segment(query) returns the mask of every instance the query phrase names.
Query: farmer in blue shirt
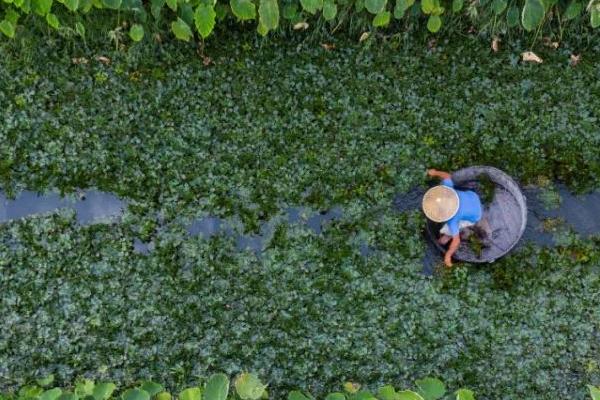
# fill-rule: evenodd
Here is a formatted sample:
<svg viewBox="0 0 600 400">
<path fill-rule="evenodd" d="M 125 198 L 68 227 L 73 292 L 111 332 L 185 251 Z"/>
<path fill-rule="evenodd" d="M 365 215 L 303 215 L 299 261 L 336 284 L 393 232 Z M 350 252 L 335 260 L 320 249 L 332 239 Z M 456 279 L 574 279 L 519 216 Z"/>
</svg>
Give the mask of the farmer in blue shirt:
<svg viewBox="0 0 600 400">
<path fill-rule="evenodd" d="M 442 179 L 442 185 L 436 186 L 428 190 L 424 196 L 423 201 L 423 209 L 426 216 L 430 219 L 436 222 L 446 222 L 440 231 L 439 244 L 446 245 L 449 241 L 450 244 L 444 258 L 445 266 L 452 267 L 452 257 L 459 247 L 461 239 L 460 235 L 460 231 L 466 228 L 473 226 L 481 220 L 482 216 L 482 206 L 480 198 L 475 192 L 458 190 L 454 189 L 454 184 L 449 173 L 432 169 L 428 169 L 427 174 L 432 177 L 437 177 Z"/>
</svg>

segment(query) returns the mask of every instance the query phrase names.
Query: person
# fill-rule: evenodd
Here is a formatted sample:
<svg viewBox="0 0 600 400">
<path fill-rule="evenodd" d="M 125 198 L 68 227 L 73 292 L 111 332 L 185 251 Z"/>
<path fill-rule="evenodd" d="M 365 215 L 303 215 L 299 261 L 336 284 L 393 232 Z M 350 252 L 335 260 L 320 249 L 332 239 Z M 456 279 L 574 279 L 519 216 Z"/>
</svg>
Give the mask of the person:
<svg viewBox="0 0 600 400">
<path fill-rule="evenodd" d="M 441 185 L 435 186 L 431 188 L 424 194 L 422 207 L 426 217 L 435 222 L 445 223 L 440 231 L 441 236 L 437 241 L 444 246 L 450 243 L 444 257 L 444 262 L 447 267 L 452 267 L 452 257 L 458 249 L 461 241 L 461 231 L 475 225 L 482 219 L 483 209 L 480 198 L 475 192 L 468 190 L 458 190 L 454 188 L 454 184 L 450 173 L 434 169 L 430 169 L 426 171 L 429 176 L 441 179 Z"/>
</svg>

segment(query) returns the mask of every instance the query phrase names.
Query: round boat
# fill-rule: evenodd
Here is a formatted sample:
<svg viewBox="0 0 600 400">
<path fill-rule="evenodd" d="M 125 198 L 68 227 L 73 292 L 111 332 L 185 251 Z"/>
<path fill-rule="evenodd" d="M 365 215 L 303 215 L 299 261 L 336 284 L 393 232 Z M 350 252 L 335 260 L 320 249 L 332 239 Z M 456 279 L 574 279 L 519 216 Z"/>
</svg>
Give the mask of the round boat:
<svg viewBox="0 0 600 400">
<path fill-rule="evenodd" d="M 483 217 L 488 223 L 488 237 L 474 245 L 473 240 L 461 240 L 461 245 L 454 255 L 454 259 L 474 263 L 490 263 L 507 254 L 518 242 L 525 231 L 527 220 L 527 208 L 526 199 L 516 182 L 508 175 L 497 168 L 486 166 L 473 166 L 456 171 L 451 175 L 456 189 L 461 190 L 472 190 L 476 192 L 481 192 L 480 178 L 485 175 L 494 185 L 493 198 L 489 204 L 484 204 Z M 427 232 L 432 241 L 440 251 L 445 252 L 446 248 L 438 243 L 439 231 L 443 224 L 438 223 L 428 220 L 427 225 Z"/>
</svg>

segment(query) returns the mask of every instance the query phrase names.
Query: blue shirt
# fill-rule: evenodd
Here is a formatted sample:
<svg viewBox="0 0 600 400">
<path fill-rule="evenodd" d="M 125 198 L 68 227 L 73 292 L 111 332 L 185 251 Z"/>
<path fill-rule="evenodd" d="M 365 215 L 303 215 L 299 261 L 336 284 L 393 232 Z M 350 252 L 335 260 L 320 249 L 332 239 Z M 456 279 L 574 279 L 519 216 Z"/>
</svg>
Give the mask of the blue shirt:
<svg viewBox="0 0 600 400">
<path fill-rule="evenodd" d="M 476 224 L 482 217 L 482 205 L 479 197 L 474 191 L 464 191 L 456 190 L 459 200 L 459 207 L 456 215 L 446 222 L 453 237 L 459 234 L 459 221 L 468 221 Z M 450 179 L 443 179 L 442 184 L 449 187 L 454 188 L 454 182 Z"/>
</svg>

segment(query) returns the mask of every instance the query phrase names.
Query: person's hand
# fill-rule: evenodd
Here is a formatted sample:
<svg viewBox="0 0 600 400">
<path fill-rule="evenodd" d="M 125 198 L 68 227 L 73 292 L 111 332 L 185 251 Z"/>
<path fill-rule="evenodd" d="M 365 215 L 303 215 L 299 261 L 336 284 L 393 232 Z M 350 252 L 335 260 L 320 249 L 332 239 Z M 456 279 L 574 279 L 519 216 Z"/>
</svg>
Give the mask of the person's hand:
<svg viewBox="0 0 600 400">
<path fill-rule="evenodd" d="M 453 266 L 453 265 L 452 261 L 451 256 L 447 255 L 444 258 L 444 264 L 449 268 Z"/>
<path fill-rule="evenodd" d="M 436 175 L 437 170 L 433 169 L 428 169 L 427 171 L 427 175 L 432 177 Z"/>
</svg>

